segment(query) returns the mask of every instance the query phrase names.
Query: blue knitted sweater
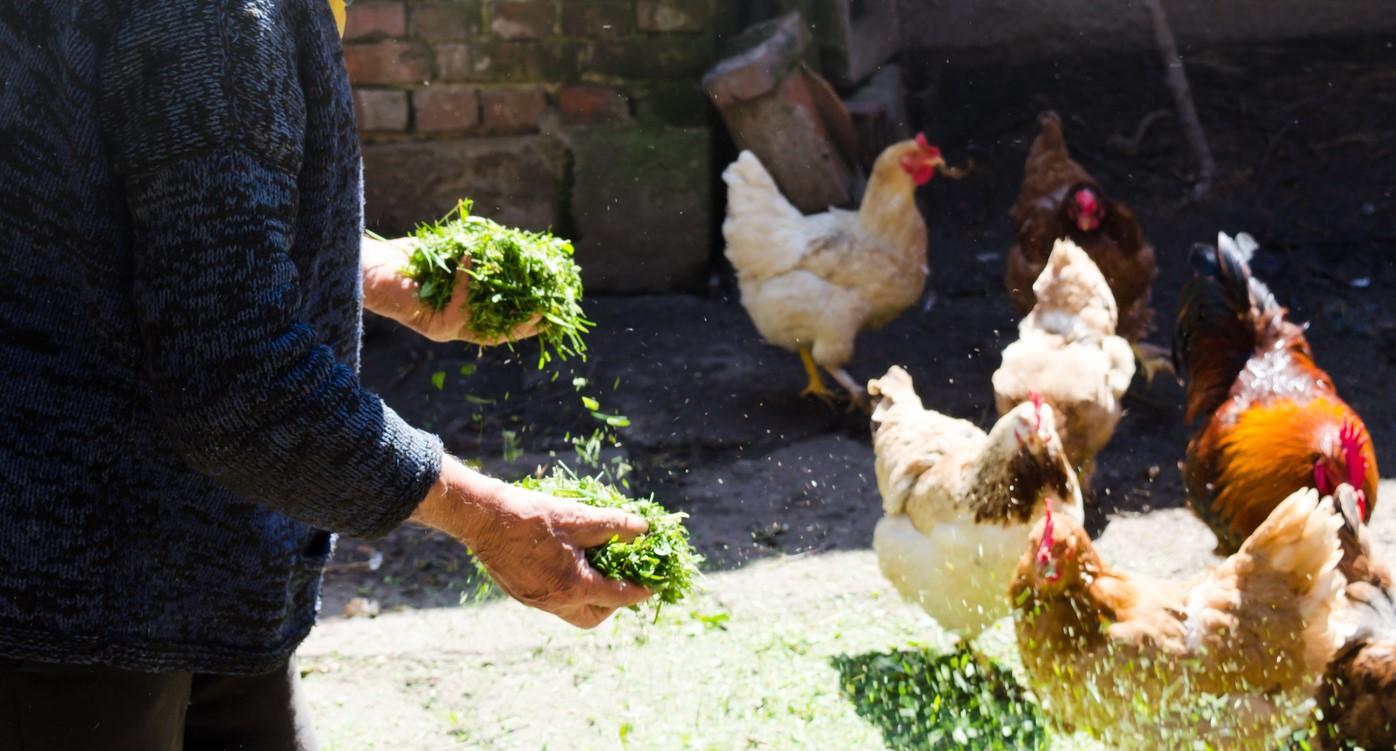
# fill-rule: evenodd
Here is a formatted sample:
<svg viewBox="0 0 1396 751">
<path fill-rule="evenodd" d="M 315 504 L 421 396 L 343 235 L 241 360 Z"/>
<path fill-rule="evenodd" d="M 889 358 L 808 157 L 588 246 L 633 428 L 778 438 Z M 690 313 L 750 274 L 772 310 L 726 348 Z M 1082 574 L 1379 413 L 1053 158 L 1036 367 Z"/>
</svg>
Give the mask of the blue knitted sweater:
<svg viewBox="0 0 1396 751">
<path fill-rule="evenodd" d="M 314 623 L 321 570 L 333 544 L 328 530 L 373 537 L 404 521 L 438 476 L 440 441 L 407 425 L 356 380 L 361 304 L 359 246 L 362 223 L 360 155 L 337 30 L 327 0 L 23 0 L 0 3 L 0 372 L 0 656 L 156 670 L 246 673 L 270 669 L 289 655 Z"/>
</svg>

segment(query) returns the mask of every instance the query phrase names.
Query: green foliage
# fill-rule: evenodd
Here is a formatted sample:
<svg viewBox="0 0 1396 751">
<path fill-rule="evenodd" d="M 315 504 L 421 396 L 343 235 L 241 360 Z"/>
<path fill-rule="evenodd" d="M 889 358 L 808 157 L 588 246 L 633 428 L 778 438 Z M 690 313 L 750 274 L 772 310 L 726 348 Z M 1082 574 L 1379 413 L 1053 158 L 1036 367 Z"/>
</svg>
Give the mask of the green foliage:
<svg viewBox="0 0 1396 751">
<path fill-rule="evenodd" d="M 966 650 L 942 655 L 920 649 L 835 657 L 833 663 L 840 674 L 843 689 L 860 716 L 880 729 L 887 747 L 899 751 L 937 751 L 941 749 L 1042 749 L 1047 747 L 1047 719 L 1008 672 Z"/>
<path fill-rule="evenodd" d="M 434 223 L 420 225 L 413 235 L 418 242 L 409 257 L 404 273 L 419 284 L 419 297 L 435 310 L 444 309 L 451 301 L 456 282 L 456 274 L 462 258 L 470 259 L 463 272 L 469 276 L 467 299 L 473 329 L 486 336 L 506 336 L 521 325 L 537 318 L 541 369 L 555 353 L 561 360 L 573 355 L 584 357 L 585 347 L 582 337 L 593 324 L 585 318 L 580 302 L 583 291 L 579 268 L 573 260 L 574 249 L 571 242 L 548 233 L 534 233 L 503 226 L 487 218 L 470 215 L 471 201 L 462 200 L 454 214 Z"/>
<path fill-rule="evenodd" d="M 557 467 L 549 475 L 539 478 L 526 478 L 516 483 L 523 488 L 601 508 L 617 508 L 643 517 L 649 524 L 648 531 L 629 543 L 614 539 L 604 545 L 586 550 L 590 564 L 611 579 L 632 581 L 654 591 L 655 617 L 661 605 L 677 603 L 692 594 L 702 559 L 692 548 L 687 531 L 682 522 L 686 514 L 669 512 L 651 498 L 632 499 L 597 478 L 579 476 L 564 467 Z"/>
</svg>

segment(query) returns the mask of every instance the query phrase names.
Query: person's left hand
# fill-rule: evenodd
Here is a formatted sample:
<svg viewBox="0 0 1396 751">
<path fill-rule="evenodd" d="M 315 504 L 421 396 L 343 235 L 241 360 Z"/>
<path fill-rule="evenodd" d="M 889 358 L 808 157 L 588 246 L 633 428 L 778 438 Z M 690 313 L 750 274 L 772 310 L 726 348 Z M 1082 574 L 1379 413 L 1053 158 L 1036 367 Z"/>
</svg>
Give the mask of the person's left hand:
<svg viewBox="0 0 1396 751">
<path fill-rule="evenodd" d="M 537 334 L 538 318 L 521 324 L 506 335 L 487 336 L 472 328 L 467 296 L 469 276 L 458 269 L 455 286 L 447 306 L 438 312 L 419 299 L 419 284 L 400 273 L 416 240 L 411 237 L 382 241 L 364 237 L 362 243 L 365 307 L 374 312 L 393 319 L 431 340 L 439 342 L 462 341 L 484 346 L 490 346 L 527 338 Z M 469 258 L 462 260 L 462 268 L 468 267 Z"/>
</svg>

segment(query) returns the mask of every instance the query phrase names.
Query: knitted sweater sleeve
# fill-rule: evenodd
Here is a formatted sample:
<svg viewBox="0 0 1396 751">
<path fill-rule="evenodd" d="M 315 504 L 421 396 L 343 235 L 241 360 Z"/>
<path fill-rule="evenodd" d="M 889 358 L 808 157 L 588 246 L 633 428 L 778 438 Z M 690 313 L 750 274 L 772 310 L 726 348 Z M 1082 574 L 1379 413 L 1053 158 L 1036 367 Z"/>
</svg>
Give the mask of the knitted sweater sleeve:
<svg viewBox="0 0 1396 751">
<path fill-rule="evenodd" d="M 114 163 L 123 177 L 133 235 L 132 286 L 144 349 L 152 407 L 170 442 L 189 464 L 242 495 L 324 529 L 369 536 L 385 533 L 412 513 L 438 475 L 442 448 L 436 437 L 412 428 L 368 390 L 300 314 L 303 291 L 291 255 L 298 212 L 298 174 L 306 128 L 305 103 L 295 62 L 296 23 L 324 22 L 264 0 L 151 0 L 116 30 L 106 66 L 102 110 Z M 353 299 L 340 302 L 355 316 Z"/>
</svg>

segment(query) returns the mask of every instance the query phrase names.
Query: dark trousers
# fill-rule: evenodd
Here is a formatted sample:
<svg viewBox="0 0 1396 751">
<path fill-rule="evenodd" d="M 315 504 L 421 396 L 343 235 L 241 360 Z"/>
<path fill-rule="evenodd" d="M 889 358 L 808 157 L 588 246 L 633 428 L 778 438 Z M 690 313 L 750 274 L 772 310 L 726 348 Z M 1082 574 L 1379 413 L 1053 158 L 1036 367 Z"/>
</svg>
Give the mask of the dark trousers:
<svg viewBox="0 0 1396 751">
<path fill-rule="evenodd" d="M 277 672 L 254 676 L 224 676 L 183 672 L 143 673 L 98 666 L 74 666 L 0 660 L 0 749 L 10 751 L 313 751 L 317 748 L 294 660 Z"/>
</svg>

